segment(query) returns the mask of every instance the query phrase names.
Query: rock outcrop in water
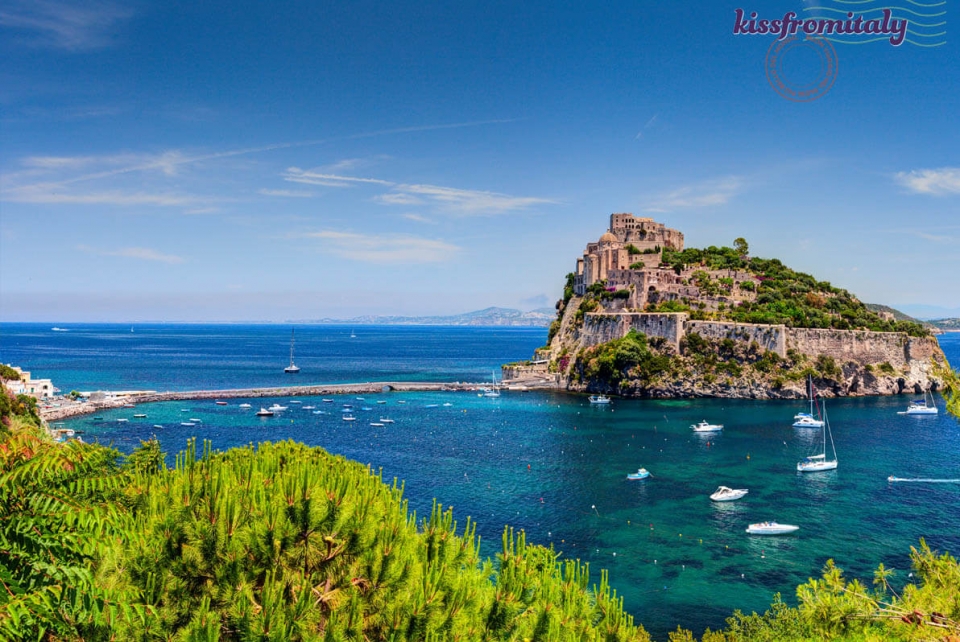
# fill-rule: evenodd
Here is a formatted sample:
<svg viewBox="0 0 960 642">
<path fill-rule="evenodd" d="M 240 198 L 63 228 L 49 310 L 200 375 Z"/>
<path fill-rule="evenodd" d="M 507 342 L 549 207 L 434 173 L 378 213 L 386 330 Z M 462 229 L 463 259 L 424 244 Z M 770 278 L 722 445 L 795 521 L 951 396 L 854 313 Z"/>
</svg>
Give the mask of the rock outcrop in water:
<svg viewBox="0 0 960 642">
<path fill-rule="evenodd" d="M 933 373 L 935 363 L 946 361 L 937 341 L 925 327 L 871 311 L 850 293 L 783 266 L 778 260 L 748 258 L 746 242 L 738 238 L 738 248 L 683 249 L 683 235 L 647 219 L 613 215 L 610 229 L 577 260 L 577 272 L 570 274 L 547 345 L 529 362 L 504 366 L 504 382 L 548 381 L 561 389 L 649 397 L 796 398 L 806 396 L 806 378 L 812 376 L 821 395 L 836 396 L 911 394 L 937 389 L 942 383 Z"/>
</svg>

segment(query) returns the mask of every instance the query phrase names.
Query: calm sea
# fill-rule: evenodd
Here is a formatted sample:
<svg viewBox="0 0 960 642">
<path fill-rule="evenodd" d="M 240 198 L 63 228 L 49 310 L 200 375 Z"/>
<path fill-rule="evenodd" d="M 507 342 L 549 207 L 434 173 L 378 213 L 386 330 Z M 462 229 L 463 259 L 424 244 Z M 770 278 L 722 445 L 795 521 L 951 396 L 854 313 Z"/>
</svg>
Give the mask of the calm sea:
<svg viewBox="0 0 960 642">
<path fill-rule="evenodd" d="M 188 436 L 210 439 L 218 449 L 265 440 L 296 439 L 381 469 L 386 480 L 402 479 L 412 508 L 424 515 L 434 498 L 454 508 L 459 521 L 474 517 L 487 554 L 495 554 L 503 524 L 525 529 L 529 539 L 590 563 L 594 580 L 605 567 L 628 609 L 661 641 L 678 623 L 697 631 L 720 627 L 734 609 L 763 610 L 777 591 L 793 604 L 795 587 L 817 573 L 830 557 L 850 575 L 870 581 L 877 563 L 896 569 L 898 582 L 908 582 L 909 550 L 922 536 L 936 549 L 960 553 L 960 483 L 889 483 L 886 477 L 960 479 L 960 423 L 942 413 L 935 417 L 898 416 L 908 398 L 867 398 L 827 401 L 840 465 L 837 471 L 800 475 L 795 462 L 819 448 L 820 432 L 789 426 L 801 403 L 722 400 L 616 401 L 609 407 L 591 407 L 582 396 L 506 391 L 500 399 L 477 397 L 475 393 L 394 393 L 338 398 L 331 404 L 316 398 L 275 399 L 289 410 L 259 420 L 232 399 L 227 407 L 208 402 L 157 403 L 69 421 L 88 440 L 100 440 L 126 451 L 154 433 L 170 454 L 183 447 Z M 400 379 L 483 380 L 502 362 L 526 358 L 546 339 L 543 329 L 499 328 L 298 326 L 295 358 L 304 371 L 297 378 L 281 374 L 289 353 L 289 328 L 274 326 L 175 326 L 69 326 L 69 332 L 53 332 L 45 325 L 0 325 L 0 360 L 52 378 L 61 389 L 146 388 L 161 390 Z M 775 520 L 801 526 L 796 536 L 763 538 L 743 533 L 749 522 Z M 744 500 L 715 504 L 707 496 L 720 485 L 751 489 Z M 726 424 L 721 435 L 693 435 L 689 426 L 703 419 Z M 939 339 L 952 364 L 960 364 L 960 333 Z M 647 482 L 630 482 L 624 477 L 642 465 L 654 474 Z M 354 422 L 341 420 L 344 403 L 353 404 Z M 378 428 L 380 417 L 396 421 Z"/>
</svg>

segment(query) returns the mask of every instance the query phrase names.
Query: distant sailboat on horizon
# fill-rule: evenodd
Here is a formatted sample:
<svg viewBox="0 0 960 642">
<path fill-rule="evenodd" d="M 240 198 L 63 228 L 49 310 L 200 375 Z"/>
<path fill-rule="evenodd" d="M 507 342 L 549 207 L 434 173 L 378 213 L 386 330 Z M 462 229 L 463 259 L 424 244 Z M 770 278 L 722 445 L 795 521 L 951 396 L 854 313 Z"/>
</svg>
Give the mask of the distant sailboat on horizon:
<svg viewBox="0 0 960 642">
<path fill-rule="evenodd" d="M 285 373 L 291 374 L 300 373 L 300 368 L 294 364 L 294 353 L 295 331 L 293 328 L 291 331 L 290 356 L 290 365 L 283 369 Z"/>
</svg>

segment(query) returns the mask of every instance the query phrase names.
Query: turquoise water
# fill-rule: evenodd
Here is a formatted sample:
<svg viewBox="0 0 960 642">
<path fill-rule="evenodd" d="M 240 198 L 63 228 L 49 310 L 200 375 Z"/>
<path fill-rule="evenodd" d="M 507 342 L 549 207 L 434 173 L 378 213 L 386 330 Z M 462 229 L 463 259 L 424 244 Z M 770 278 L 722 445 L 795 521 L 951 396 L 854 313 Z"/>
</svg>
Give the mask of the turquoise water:
<svg viewBox="0 0 960 642">
<path fill-rule="evenodd" d="M 290 409 L 270 419 L 257 419 L 252 412 L 274 400 L 251 400 L 252 411 L 210 401 L 161 403 L 102 413 L 102 422 L 86 416 L 67 423 L 97 440 L 128 450 L 154 433 L 172 454 L 194 435 L 222 448 L 265 440 L 295 438 L 383 470 L 384 479 L 403 479 L 411 506 L 423 515 L 434 498 L 453 507 L 461 524 L 468 515 L 476 519 L 486 555 L 495 553 L 504 523 L 525 529 L 531 541 L 553 546 L 567 556 L 590 562 L 595 580 L 606 567 L 627 608 L 660 640 L 679 623 L 700 633 L 706 625 L 717 629 L 734 609 L 763 610 L 778 590 L 792 604 L 795 586 L 818 574 L 827 558 L 833 558 L 849 575 L 869 580 L 878 562 L 897 570 L 896 581 L 907 582 L 909 547 L 923 537 L 937 549 L 960 552 L 960 484 L 888 484 L 887 476 L 960 478 L 960 424 L 950 416 L 908 417 L 895 414 L 906 406 L 907 397 L 827 401 L 840 464 L 836 472 L 797 474 L 795 463 L 818 448 L 819 432 L 789 426 L 801 403 L 722 400 L 617 400 L 609 407 L 590 407 L 585 398 L 558 394 L 506 391 L 500 399 L 479 398 L 473 393 L 391 393 L 339 398 L 329 405 L 315 398 L 275 399 Z M 510 352 L 479 329 L 470 340 L 436 327 L 415 340 L 431 342 L 436 354 L 454 342 L 460 359 L 478 373 L 487 371 L 483 351 Z M 772 519 L 801 526 L 796 536 L 750 537 L 743 532 L 749 523 Z M 720 484 L 751 489 L 739 502 L 715 504 L 707 496 Z M 722 435 L 692 434 L 688 426 L 702 419 L 726 424 Z M 951 361 L 960 363 L 960 334 L 940 339 Z M 624 477 L 642 465 L 654 474 L 648 481 L 630 482 Z M 356 422 L 341 421 L 341 404 L 353 403 Z M 526 341 L 536 346 L 544 340 L 542 332 L 526 331 Z M 397 421 L 382 427 L 369 426 L 382 416 Z M 203 421 L 193 428 L 179 425 L 191 417 Z M 0 351 L 5 361 L 8 333 L 3 333 Z M 109 371 L 90 376 L 121 378 L 123 374 Z M 134 412 L 146 412 L 146 420 L 133 419 Z M 320 415 L 302 407 L 314 404 Z"/>
</svg>

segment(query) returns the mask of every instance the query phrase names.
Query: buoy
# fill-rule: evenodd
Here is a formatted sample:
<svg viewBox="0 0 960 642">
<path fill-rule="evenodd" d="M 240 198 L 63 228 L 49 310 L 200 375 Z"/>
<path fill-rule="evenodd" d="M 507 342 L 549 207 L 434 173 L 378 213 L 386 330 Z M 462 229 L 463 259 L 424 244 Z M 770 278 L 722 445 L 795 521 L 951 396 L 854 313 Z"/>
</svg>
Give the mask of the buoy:
<svg viewBox="0 0 960 642">
<path fill-rule="evenodd" d="M 528 466 L 528 470 L 531 469 L 531 465 L 529 463 Z"/>
</svg>

